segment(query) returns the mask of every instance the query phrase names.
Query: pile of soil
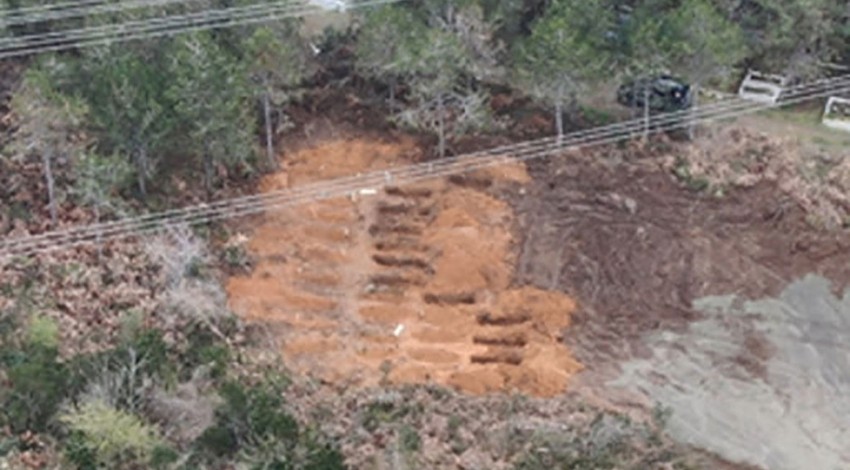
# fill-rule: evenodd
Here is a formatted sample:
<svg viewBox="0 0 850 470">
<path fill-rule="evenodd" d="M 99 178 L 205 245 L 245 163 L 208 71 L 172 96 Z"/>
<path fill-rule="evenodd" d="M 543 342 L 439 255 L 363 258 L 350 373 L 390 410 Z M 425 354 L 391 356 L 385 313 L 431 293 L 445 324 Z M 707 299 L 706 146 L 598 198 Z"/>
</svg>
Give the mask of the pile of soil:
<svg viewBox="0 0 850 470">
<path fill-rule="evenodd" d="M 439 383 L 473 393 L 518 389 L 529 394 L 549 396 L 562 392 L 571 376 L 581 368 L 561 341 L 561 333 L 569 324 L 575 302 L 564 294 L 531 287 L 512 288 L 515 252 L 511 230 L 515 223 L 510 206 L 487 193 L 529 182 L 523 166 L 510 166 L 414 185 L 387 188 L 376 194 L 314 202 L 267 215 L 246 245 L 257 261 L 251 275 L 230 278 L 227 287 L 232 308 L 244 318 L 274 327 L 288 366 L 333 383 L 372 385 L 383 383 Z M 266 191 L 375 170 L 416 160 L 416 146 L 410 141 L 385 143 L 362 140 L 334 140 L 290 154 L 281 173 L 268 177 L 260 187 Z"/>
<path fill-rule="evenodd" d="M 769 182 L 731 190 L 721 198 L 693 188 L 675 178 L 660 159 L 629 150 L 602 148 L 579 155 L 566 155 L 529 163 L 534 182 L 524 196 L 513 197 L 523 239 L 518 264 L 518 280 L 538 287 L 558 289 L 577 299 L 579 306 L 567 338 L 579 360 L 590 368 L 600 368 L 619 359 L 649 354 L 641 341 L 645 332 L 682 329 L 701 315 L 692 308 L 693 299 L 716 294 L 735 294 L 752 299 L 776 294 L 792 281 L 807 273 L 818 273 L 842 288 L 850 278 L 850 244 L 845 231 L 816 231 L 806 223 L 806 212 Z"/>
</svg>

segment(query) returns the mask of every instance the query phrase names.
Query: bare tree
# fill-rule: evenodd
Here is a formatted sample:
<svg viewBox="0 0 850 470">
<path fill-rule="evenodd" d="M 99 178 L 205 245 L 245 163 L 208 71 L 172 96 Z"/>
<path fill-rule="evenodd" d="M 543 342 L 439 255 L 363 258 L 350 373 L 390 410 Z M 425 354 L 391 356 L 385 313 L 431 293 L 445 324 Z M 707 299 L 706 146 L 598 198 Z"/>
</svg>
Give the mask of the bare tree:
<svg viewBox="0 0 850 470">
<path fill-rule="evenodd" d="M 11 107 L 18 120 L 18 128 L 14 136 L 15 149 L 23 155 L 38 155 L 41 161 L 47 192 L 48 205 L 52 224 L 57 225 L 58 214 L 54 167 L 55 162 L 60 158 L 71 159 L 82 149 L 80 143 L 74 141 L 75 133 L 80 127 L 86 110 L 79 102 L 58 92 L 51 84 L 47 72 L 35 67 L 27 72 L 12 101 Z"/>
<path fill-rule="evenodd" d="M 231 314 L 226 306 L 226 297 L 220 285 L 213 279 L 207 279 L 202 274 L 202 269 L 211 262 L 210 255 L 204 241 L 194 235 L 189 227 L 185 225 L 168 226 L 164 234 L 151 240 L 146 247 L 147 254 L 154 262 L 162 266 L 166 284 L 166 290 L 162 296 L 161 307 L 165 314 L 163 319 L 172 323 L 165 328 L 172 329 L 178 327 L 181 322 L 203 326 L 224 341 L 228 341 L 227 337 L 218 329 L 219 322 Z"/>
<path fill-rule="evenodd" d="M 297 95 L 296 88 L 307 74 L 307 56 L 297 28 L 298 23 L 290 20 L 272 26 L 258 28 L 244 43 L 247 57 L 247 68 L 253 90 L 262 107 L 267 158 L 270 166 L 274 169 L 278 164 L 275 151 L 274 138 L 276 131 L 287 124 L 286 115 L 280 113 L 279 109 Z M 277 130 L 273 124 L 273 114 L 275 110 L 283 117 Z"/>
<path fill-rule="evenodd" d="M 101 218 L 109 212 L 121 212 L 124 206 L 123 200 L 118 193 L 121 188 L 129 179 L 132 173 L 131 165 L 122 158 L 114 158 L 104 157 L 91 153 L 82 154 L 75 169 L 77 174 L 74 191 L 82 203 L 92 208 L 94 212 L 96 222 L 100 222 Z M 97 237 L 98 254 L 100 257 L 102 248 L 101 241 L 101 232 L 98 230 Z"/>
<path fill-rule="evenodd" d="M 191 227 L 185 224 L 167 225 L 162 234 L 149 240 L 145 248 L 150 259 L 163 268 L 167 288 L 172 288 L 178 285 L 201 266 L 209 261 L 210 255 L 205 243 L 193 233 Z"/>
</svg>

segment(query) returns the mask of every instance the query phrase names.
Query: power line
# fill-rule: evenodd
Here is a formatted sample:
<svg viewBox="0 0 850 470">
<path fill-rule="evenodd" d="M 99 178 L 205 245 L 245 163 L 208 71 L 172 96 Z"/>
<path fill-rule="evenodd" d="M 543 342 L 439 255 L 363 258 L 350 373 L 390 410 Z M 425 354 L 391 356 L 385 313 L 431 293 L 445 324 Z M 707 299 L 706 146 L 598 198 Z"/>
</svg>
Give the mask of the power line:
<svg viewBox="0 0 850 470">
<path fill-rule="evenodd" d="M 242 209 L 271 203 L 281 198 L 298 197 L 303 191 L 311 194 L 321 189 L 336 194 L 340 188 L 349 192 L 339 194 L 344 195 L 370 185 L 379 185 L 384 182 L 397 180 L 406 176 L 415 176 L 424 169 L 429 175 L 443 166 L 453 165 L 464 159 L 479 157 L 492 157 L 517 152 L 533 151 L 550 148 L 558 139 L 554 137 L 548 137 L 543 139 L 505 146 L 446 159 L 440 161 L 409 166 L 382 172 L 372 172 L 365 175 L 344 177 L 328 182 L 305 186 L 293 189 L 285 189 L 259 195 L 247 196 L 184 208 L 170 210 L 159 213 L 130 218 L 119 221 L 102 223 L 95 229 L 102 232 L 104 230 L 116 231 L 148 224 L 158 224 L 168 220 L 185 220 L 236 207 Z M 593 137 L 598 133 L 618 130 L 625 127 L 644 123 L 643 118 L 624 122 L 569 134 L 561 142 L 565 145 L 577 141 L 581 138 Z M 23 237 L 23 241 L 45 242 L 48 238 L 65 237 L 76 237 L 90 235 L 91 230 L 85 227 L 81 229 L 67 229 L 29 237 Z M 13 240 L 5 244 L 18 248 Z M 669 118 L 673 114 L 683 114 L 678 112 L 666 114 L 664 118 Z M 349 190 L 348 185 L 356 185 Z"/>
<path fill-rule="evenodd" d="M 522 161 L 549 155 L 556 151 L 610 143 L 630 138 L 635 133 L 644 129 L 645 123 L 643 117 L 632 120 L 570 134 L 560 139 L 553 137 L 472 153 L 438 161 L 374 172 L 262 195 L 248 196 L 142 216 L 72 228 L 8 240 L 0 243 L 0 256 L 22 256 L 91 243 L 99 237 L 104 240 L 122 238 L 136 234 L 143 235 L 159 230 L 163 224 L 185 223 L 196 224 L 257 213 L 298 203 L 347 195 L 362 189 L 435 178 L 511 161 Z M 774 104 L 754 103 L 738 100 L 732 100 L 701 108 L 657 115 L 650 120 L 649 128 L 653 133 L 707 121 L 732 117 L 774 107 L 808 100 L 850 89 L 850 75 L 801 85 L 787 90 L 783 99 Z M 691 118 L 686 122 L 680 120 L 685 117 Z"/>
<path fill-rule="evenodd" d="M 273 4 L 248 6 L 188 13 L 168 16 L 161 18 L 153 18 L 87 27 L 77 29 L 56 31 L 4 38 L 0 41 L 0 45 L 8 46 L 7 48 L 26 46 L 32 48 L 51 45 L 53 41 L 80 41 L 100 39 L 129 34 L 141 34 L 154 31 L 158 28 L 175 28 L 183 26 L 199 25 L 207 22 L 227 20 L 240 20 L 254 15 L 273 12 L 283 7 L 290 8 L 295 7 L 302 8 L 306 5 L 299 1 L 283 0 Z"/>
<path fill-rule="evenodd" d="M 53 10 L 59 10 L 89 5 L 96 5 L 104 3 L 104 0 L 77 0 L 63 3 L 56 3 L 45 5 L 38 5 L 27 7 L 0 9 L 0 13 L 22 13 L 39 12 Z"/>
<path fill-rule="evenodd" d="M 22 13 L 22 10 L 6 10 L 6 17 L 0 18 L 0 26 L 9 26 L 22 25 L 82 17 L 108 13 L 116 13 L 135 10 L 143 8 L 165 6 L 176 3 L 180 4 L 189 3 L 193 0 L 128 0 L 117 3 L 108 3 L 104 4 L 102 0 L 95 2 L 84 2 L 80 4 L 69 5 L 67 9 L 51 9 L 41 13 Z M 94 4 L 94 6 L 87 6 L 87 4 Z"/>
<path fill-rule="evenodd" d="M 140 39 L 148 39 L 188 32 L 224 28 L 242 25 L 265 23 L 285 18 L 296 17 L 325 12 L 325 8 L 307 3 L 302 0 L 287 0 L 268 4 L 237 7 L 141 20 L 128 21 L 123 23 L 88 27 L 64 31 L 27 35 L 0 40 L 0 59 L 46 52 L 51 52 L 109 44 Z M 403 0 L 364 0 L 349 4 L 346 9 L 355 9 L 395 3 Z"/>
<path fill-rule="evenodd" d="M 245 196 L 186 208 L 174 209 L 154 214 L 125 219 L 121 221 L 102 223 L 101 229 L 115 229 L 128 223 L 147 222 L 157 222 L 162 219 L 174 217 L 188 217 L 202 215 L 207 212 L 239 205 L 252 204 L 256 202 L 267 203 L 280 196 L 285 196 L 296 193 L 300 187 L 295 190 L 287 189 L 259 195 Z M 390 178 L 401 176 L 402 172 L 409 172 L 425 168 L 432 172 L 439 165 L 453 164 L 462 159 L 467 159 L 475 157 L 491 157 L 518 152 L 547 148 L 557 141 L 557 137 L 548 137 L 542 139 L 504 146 L 442 160 L 436 163 L 425 163 L 392 170 L 394 174 L 389 174 Z M 562 144 L 574 142 L 581 138 L 592 137 L 601 132 L 609 132 L 627 128 L 636 124 L 643 124 L 645 120 L 641 119 L 623 122 L 572 133 L 565 136 L 562 140 Z M 366 175 L 352 176 L 337 179 L 329 183 L 320 183 L 311 186 L 326 186 L 326 190 L 332 190 L 336 186 L 352 183 L 358 184 L 363 182 Z M 57 236 L 70 236 L 79 235 L 78 230 L 74 229 L 67 229 L 54 232 Z M 664 114 L 664 119 L 669 119 L 686 114 L 688 110 Z M 375 172 L 377 181 L 387 179 L 387 172 Z M 34 237 L 47 237 L 49 233 Z M 719 107 L 719 103 L 711 107 Z"/>
<path fill-rule="evenodd" d="M 609 137 L 608 129 L 633 124 L 627 123 L 603 127 L 570 135 L 560 146 L 551 146 L 550 138 L 525 143 L 457 157 L 436 163 L 422 164 L 395 170 L 391 173 L 387 172 L 378 172 L 358 177 L 341 178 L 328 184 L 321 184 L 290 190 L 284 190 L 269 194 L 252 196 L 217 202 L 210 205 L 203 205 L 169 211 L 159 214 L 152 214 L 134 219 L 101 224 L 96 230 L 119 230 L 145 228 L 139 224 L 151 223 L 157 224 L 170 219 L 176 221 L 202 217 L 218 210 L 237 209 L 250 209 L 258 203 L 269 204 L 281 199 L 286 200 L 299 196 L 306 191 L 308 196 L 318 193 L 332 191 L 338 195 L 345 195 L 339 189 L 346 191 L 356 190 L 365 183 L 379 186 L 388 175 L 390 179 L 401 177 L 416 177 L 418 173 L 430 174 L 447 165 L 453 165 L 462 159 L 467 160 L 471 157 L 521 151 L 556 150 L 562 146 L 587 143 L 581 141 L 575 137 L 586 137 L 588 133 L 600 134 L 592 137 Z M 72 230 L 56 232 L 57 236 L 86 236 L 84 232 Z M 360 185 L 352 188 L 344 187 L 340 188 L 340 183 L 345 184 L 353 183 Z M 635 120 L 633 126 L 636 131 L 641 120 Z M 656 123 L 663 122 L 656 119 Z"/>
<path fill-rule="evenodd" d="M 264 12 L 282 7 L 303 7 L 308 4 L 303 0 L 279 0 L 268 4 L 252 5 L 219 9 L 210 9 L 194 12 L 175 14 L 162 17 L 127 21 L 93 26 L 87 26 L 75 29 L 63 30 L 8 37 L 0 39 L 0 44 L 12 46 L 37 46 L 42 45 L 49 40 L 74 40 L 95 39 L 109 34 L 145 32 L 143 28 L 158 27 L 177 27 L 181 25 L 220 20 L 230 18 L 238 19 L 248 14 Z"/>
</svg>

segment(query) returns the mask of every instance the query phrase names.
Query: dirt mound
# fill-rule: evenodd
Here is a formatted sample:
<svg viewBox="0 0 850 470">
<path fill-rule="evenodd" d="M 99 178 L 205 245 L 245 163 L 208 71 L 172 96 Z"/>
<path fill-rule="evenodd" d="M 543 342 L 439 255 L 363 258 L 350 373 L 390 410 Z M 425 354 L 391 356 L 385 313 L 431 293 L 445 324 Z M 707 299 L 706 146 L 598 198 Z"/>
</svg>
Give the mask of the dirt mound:
<svg viewBox="0 0 850 470">
<path fill-rule="evenodd" d="M 291 367 L 331 382 L 366 385 L 382 382 L 447 384 L 471 393 L 518 389 L 526 393 L 549 396 L 562 392 L 569 378 L 581 368 L 560 340 L 576 304 L 564 294 L 527 287 L 516 289 L 510 287 L 515 264 L 512 230 L 514 223 L 511 207 L 486 192 L 529 181 L 523 165 L 507 165 L 442 180 L 388 188 L 377 195 L 312 203 L 267 215 L 247 245 L 259 261 L 250 277 L 232 277 L 227 285 L 232 307 L 243 317 L 278 327 L 286 360 Z M 287 157 L 285 171 L 262 182 L 264 191 L 374 170 L 399 163 L 397 155 L 415 155 L 411 142 L 388 144 L 357 140 L 332 141 Z"/>
<path fill-rule="evenodd" d="M 844 232 L 815 232 L 806 222 L 806 213 L 769 183 L 732 190 L 720 198 L 703 191 L 697 191 L 678 181 L 666 168 L 662 159 L 647 157 L 635 162 L 632 155 L 613 149 L 601 149 L 592 154 L 535 161 L 529 166 L 535 182 L 526 194 L 516 199 L 515 205 L 524 237 L 518 262 L 518 279 L 541 288 L 558 288 L 577 299 L 580 305 L 568 338 L 580 360 L 597 368 L 623 357 L 645 356 L 649 351 L 640 344 L 643 333 L 658 330 L 681 330 L 700 315 L 691 308 L 692 300 L 708 295 L 736 293 L 748 299 L 776 294 L 800 275 L 814 271 L 844 286 L 850 278 L 850 245 Z"/>
</svg>

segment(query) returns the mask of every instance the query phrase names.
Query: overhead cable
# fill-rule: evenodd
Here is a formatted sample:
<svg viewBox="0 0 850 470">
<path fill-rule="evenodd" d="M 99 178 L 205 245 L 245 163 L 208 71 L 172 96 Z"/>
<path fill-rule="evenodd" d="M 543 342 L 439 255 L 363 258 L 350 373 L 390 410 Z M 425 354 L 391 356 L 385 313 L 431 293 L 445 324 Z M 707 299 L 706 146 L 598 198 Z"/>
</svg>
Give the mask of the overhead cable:
<svg viewBox="0 0 850 470">
<path fill-rule="evenodd" d="M 149 39 L 189 32 L 233 27 L 243 25 L 267 23 L 286 18 L 298 17 L 326 12 L 326 8 L 300 0 L 285 0 L 267 4 L 238 7 L 176 15 L 81 28 L 72 30 L 33 34 L 0 39 L 0 59 L 34 54 L 110 44 L 132 40 Z M 403 0 L 363 0 L 347 4 L 346 9 L 356 9 L 396 3 Z"/>
<path fill-rule="evenodd" d="M 228 218 L 254 214 L 281 207 L 316 200 L 349 195 L 363 189 L 408 183 L 460 173 L 510 161 L 522 161 L 546 156 L 558 151 L 611 143 L 630 138 L 645 129 L 646 121 L 642 118 L 632 120 L 569 134 L 561 138 L 551 137 L 458 156 L 447 159 L 363 174 L 259 195 L 247 196 L 120 220 L 64 229 L 40 234 L 0 241 L 0 256 L 28 255 L 90 243 L 99 238 L 106 240 L 156 232 L 164 225 L 179 223 L 198 224 Z M 801 85 L 788 89 L 778 103 L 755 103 L 734 99 L 695 109 L 656 115 L 649 120 L 649 131 L 654 132 L 670 130 L 702 122 L 733 117 L 779 106 L 792 104 L 850 90 L 850 75 Z"/>
</svg>

